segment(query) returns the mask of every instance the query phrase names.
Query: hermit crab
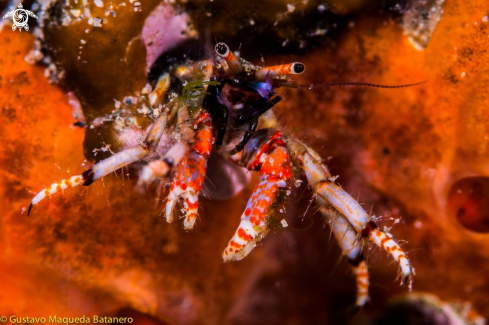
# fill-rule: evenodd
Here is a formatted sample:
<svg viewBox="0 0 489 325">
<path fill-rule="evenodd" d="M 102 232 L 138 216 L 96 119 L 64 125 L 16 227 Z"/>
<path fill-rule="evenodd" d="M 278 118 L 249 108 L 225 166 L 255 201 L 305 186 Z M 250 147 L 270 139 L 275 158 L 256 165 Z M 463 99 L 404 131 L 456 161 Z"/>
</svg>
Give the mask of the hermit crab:
<svg viewBox="0 0 489 325">
<path fill-rule="evenodd" d="M 222 254 L 224 261 L 237 261 L 245 258 L 273 227 L 277 220 L 277 211 L 281 210 L 295 178 L 302 174 L 306 177 L 322 214 L 330 222 L 332 230 L 344 254 L 354 270 L 357 284 L 357 306 L 363 306 L 368 300 L 368 270 L 362 254 L 362 246 L 365 241 L 370 241 L 387 252 L 400 267 L 401 284 L 410 283 L 414 271 L 406 255 L 390 234 L 379 229 L 372 218 L 353 197 L 336 184 L 327 167 L 316 153 L 300 141 L 274 127 L 258 127 L 278 125 L 269 110 L 283 99 L 276 91 L 281 87 L 297 88 L 323 86 L 319 85 L 301 85 L 290 79 L 291 75 L 303 73 L 306 65 L 298 62 L 266 67 L 256 66 L 232 52 L 226 44 L 218 43 L 215 47 L 216 59 L 187 63 L 176 67 L 171 73 L 182 82 L 183 88 L 180 96 L 167 94 L 170 84 L 169 74 L 162 75 L 148 97 L 148 104 L 153 110 L 155 120 L 145 136 L 137 145 L 114 154 L 81 174 L 55 183 L 40 192 L 32 199 L 28 213 L 43 199 L 61 190 L 80 185 L 88 186 L 97 180 L 123 167 L 144 159 L 149 161 L 142 169 L 138 185 L 143 187 L 155 181 L 171 178 L 171 184 L 165 206 L 165 215 L 168 222 L 174 222 L 174 210 L 178 201 L 182 200 L 184 229 L 191 230 L 197 221 L 199 194 L 202 189 L 211 152 L 224 158 L 241 167 L 259 172 L 259 179 L 242 215 L 236 231 Z M 171 136 L 173 145 L 165 153 L 156 150 L 163 135 Z M 369 85 L 388 88 L 404 87 Z"/>
</svg>

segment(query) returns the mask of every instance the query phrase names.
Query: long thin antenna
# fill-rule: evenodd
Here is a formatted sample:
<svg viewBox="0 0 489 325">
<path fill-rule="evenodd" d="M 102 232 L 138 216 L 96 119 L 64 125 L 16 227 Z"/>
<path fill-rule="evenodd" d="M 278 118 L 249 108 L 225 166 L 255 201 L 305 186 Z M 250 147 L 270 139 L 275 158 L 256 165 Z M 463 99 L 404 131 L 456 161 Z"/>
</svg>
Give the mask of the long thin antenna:
<svg viewBox="0 0 489 325">
<path fill-rule="evenodd" d="M 377 88 L 389 88 L 387 89 L 403 88 L 415 86 L 426 83 L 428 81 L 422 81 L 422 82 L 400 85 L 384 85 L 368 83 L 360 82 L 340 82 L 320 84 L 312 84 L 308 85 L 304 84 L 298 84 L 297 87 L 300 88 L 308 88 L 309 90 L 321 88 L 335 87 L 348 86 L 372 87 Z"/>
</svg>

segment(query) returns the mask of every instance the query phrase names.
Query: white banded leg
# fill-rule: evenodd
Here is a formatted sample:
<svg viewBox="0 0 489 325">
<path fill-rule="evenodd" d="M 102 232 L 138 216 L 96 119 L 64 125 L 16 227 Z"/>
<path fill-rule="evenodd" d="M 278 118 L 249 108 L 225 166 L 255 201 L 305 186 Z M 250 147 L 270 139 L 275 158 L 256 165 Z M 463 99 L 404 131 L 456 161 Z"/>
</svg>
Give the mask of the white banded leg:
<svg viewBox="0 0 489 325">
<path fill-rule="evenodd" d="M 28 210 L 28 216 L 30 213 L 33 206 L 38 203 L 46 197 L 54 194 L 60 190 L 80 185 L 88 186 L 98 179 L 122 167 L 126 166 L 147 156 L 154 152 L 165 130 L 168 119 L 167 113 L 163 112 L 154 123 L 147 136 L 143 144 L 122 151 L 100 162 L 80 175 L 74 176 L 68 179 L 63 180 L 59 183 L 53 183 L 50 187 L 39 192 L 32 200 Z"/>
<path fill-rule="evenodd" d="M 318 205 L 322 206 L 320 209 L 321 214 L 327 219 L 334 235 L 343 253 L 354 272 L 356 278 L 357 296 L 356 305 L 360 307 L 364 306 L 368 299 L 369 280 L 367 267 L 362 254 L 362 248 L 359 242 L 359 237 L 357 233 L 345 217 L 332 208 L 324 206 L 325 202 L 319 195 L 316 199 Z"/>
<path fill-rule="evenodd" d="M 405 285 L 413 273 L 411 265 L 404 252 L 397 243 L 378 228 L 358 202 L 339 186 L 334 181 L 327 168 L 315 159 L 308 151 L 305 146 L 297 141 L 289 140 L 287 144 L 291 158 L 298 166 L 304 170 L 309 183 L 312 187 L 315 193 L 320 196 L 342 214 L 354 228 L 358 234 L 385 250 L 396 261 L 400 267 L 402 276 L 401 281 L 401 285 Z"/>
</svg>

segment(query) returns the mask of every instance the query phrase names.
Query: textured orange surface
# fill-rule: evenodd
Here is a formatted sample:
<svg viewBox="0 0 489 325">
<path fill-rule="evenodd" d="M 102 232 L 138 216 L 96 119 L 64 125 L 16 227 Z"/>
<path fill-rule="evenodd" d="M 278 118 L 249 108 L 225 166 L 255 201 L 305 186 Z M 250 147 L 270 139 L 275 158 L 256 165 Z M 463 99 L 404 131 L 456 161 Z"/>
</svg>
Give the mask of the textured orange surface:
<svg viewBox="0 0 489 325">
<path fill-rule="evenodd" d="M 133 190 L 129 181 L 114 177 L 104 180 L 106 187 L 99 185 L 84 191 L 77 188 L 35 207 L 30 218 L 20 213 L 32 197 L 32 191 L 38 191 L 53 181 L 72 173 L 83 171 L 80 165 L 84 160 L 82 146 L 84 130 L 72 127 L 74 120 L 65 95 L 57 87 L 49 85 L 42 68 L 29 65 L 22 60 L 32 46 L 32 37 L 28 34 L 11 33 L 8 29 L 0 33 L 0 48 L 5 49 L 1 64 L 1 137 L 3 144 L 0 153 L 2 167 L 0 180 L 1 202 L 3 212 L 1 226 L 1 261 L 2 293 L 0 297 L 0 313 L 5 314 L 20 314 L 28 316 L 99 314 L 107 314 L 123 307 L 132 307 L 146 313 L 158 314 L 158 294 L 151 290 L 159 280 L 151 276 L 151 270 L 158 268 L 157 263 L 164 256 L 175 256 L 186 250 L 175 237 L 187 237 L 179 225 L 166 225 L 158 215 L 160 211 L 152 208 L 153 218 L 143 221 L 133 215 L 146 210 L 145 206 L 153 207 L 153 198 L 144 199 L 123 209 L 125 217 L 132 220 L 128 223 L 121 221 L 119 212 L 128 192 L 133 199 L 141 198 Z M 174 289 L 165 297 L 170 300 L 179 299 L 186 286 L 179 283 L 181 268 L 176 264 L 165 278 Z M 156 247 L 150 247 L 140 236 L 147 239 L 158 238 Z M 144 263 L 140 259 L 152 261 L 144 264 L 146 271 L 136 270 L 135 264 Z M 158 224 L 171 232 L 163 236 L 157 234 Z M 219 248 L 215 247 L 215 260 L 221 265 Z M 149 250 L 161 257 L 144 256 L 143 250 Z M 112 228 L 118 224 L 124 224 L 123 228 Z M 200 307 L 192 305 L 193 313 Z M 136 234 L 134 241 L 126 239 Z M 175 280 L 172 274 L 178 274 Z M 109 193 L 112 188 L 116 193 Z M 220 246 L 225 246 L 225 239 Z"/>
<path fill-rule="evenodd" d="M 408 240 L 403 248 L 407 250 L 417 273 L 414 284 L 415 290 L 433 292 L 446 299 L 460 299 L 472 301 L 487 318 L 489 284 L 487 276 L 489 269 L 488 235 L 475 233 L 464 229 L 447 209 L 449 193 L 453 183 L 465 177 L 487 177 L 489 173 L 489 115 L 487 111 L 489 104 L 487 92 L 489 88 L 489 26 L 482 18 L 488 14 L 486 1 L 464 1 L 448 0 L 444 5 L 445 13 L 428 47 L 423 51 L 416 50 L 405 36 L 399 26 L 387 16 L 363 19 L 344 35 L 335 51 L 320 50 L 307 56 L 304 62 L 311 73 L 300 76 L 304 83 L 346 81 L 363 81 L 391 85 L 428 81 L 423 85 L 397 90 L 362 88 L 344 88 L 311 93 L 305 90 L 289 95 L 300 97 L 300 101 L 288 100 L 281 117 L 299 138 L 303 137 L 324 157 L 333 157 L 328 162 L 334 174 L 340 175 L 339 181 L 369 209 L 373 205 L 373 214 L 391 217 L 402 216 L 404 222 L 394 228 L 393 233 L 397 239 Z M 488 214 L 484 211 L 478 211 L 482 219 Z M 489 201 L 489 193 L 485 193 L 485 202 Z M 298 115 L 296 107 L 304 107 Z M 466 201 L 454 204 L 470 204 Z"/>
<path fill-rule="evenodd" d="M 27 206 L 35 193 L 55 181 L 82 171 L 84 130 L 73 127 L 72 109 L 62 91 L 49 83 L 43 75 L 43 68 L 26 64 L 23 59 L 32 47 L 33 39 L 29 34 L 12 33 L 7 29 L 0 32 L 0 46 L 4 52 L 1 61 L 1 137 L 0 204 L 2 208 L 0 250 L 2 289 L 0 293 L 0 315 L 14 315 L 30 317 L 137 314 L 135 310 L 175 324 L 215 323 L 237 319 L 260 319 L 265 310 L 248 314 L 246 306 L 251 306 L 260 301 L 247 296 L 256 291 L 262 275 L 273 274 L 282 269 L 280 259 L 273 254 L 274 241 L 269 241 L 266 251 L 257 247 L 252 256 L 239 263 L 223 263 L 221 253 L 239 224 L 239 218 L 251 191 L 247 190 L 225 203 L 201 201 L 197 230 L 186 233 L 180 220 L 168 225 L 162 215 L 163 204 L 156 204 L 154 191 L 144 196 L 134 190 L 136 178 L 127 179 L 127 171 L 109 176 L 87 188 L 74 188 L 43 201 L 33 209 L 30 217 L 20 211 Z M 294 307 L 288 315 L 296 313 L 301 318 L 302 308 Z M 287 238 L 281 237 L 275 240 L 275 246 L 280 247 Z M 276 281 L 272 279 L 266 281 L 274 286 Z M 272 317 L 284 317 L 275 312 Z"/>
<path fill-rule="evenodd" d="M 160 215 L 163 204 L 155 205 L 155 194 L 142 195 L 133 190 L 134 179 L 111 176 L 85 190 L 77 188 L 40 203 L 29 218 L 20 212 L 34 195 L 25 189 L 36 192 L 52 182 L 82 171 L 84 130 L 72 127 L 71 109 L 63 92 L 47 82 L 40 67 L 27 65 L 23 59 L 32 46 L 32 39 L 27 33 L 13 33 L 7 28 L 0 33 L 0 126 L 0 202 L 2 214 L 0 221 L 0 277 L 2 281 L 0 296 L 0 313 L 31 316 L 92 314 L 109 315 L 123 308 L 131 308 L 172 323 L 255 323 L 266 320 L 270 323 L 299 324 L 308 323 L 329 324 L 345 317 L 342 313 L 354 300 L 354 279 L 345 263 L 339 262 L 337 245 L 329 243 L 329 232 L 316 224 L 311 229 L 273 234 L 244 260 L 237 263 L 222 264 L 221 253 L 237 226 L 251 187 L 231 200 L 220 202 L 202 201 L 196 229 L 187 234 L 179 221 L 168 225 Z M 448 0 L 444 6 L 445 13 L 428 47 L 422 52 L 415 50 L 396 23 L 382 16 L 355 21 L 355 26 L 344 32 L 336 49 L 320 48 L 299 59 L 308 66 L 301 82 L 356 81 L 395 84 L 429 81 L 424 85 L 398 90 L 347 88 L 312 92 L 305 90 L 281 90 L 285 100 L 276 109 L 288 131 L 310 145 L 324 157 L 341 184 L 369 209 L 375 203 L 372 214 L 404 218 L 392 231 L 396 238 L 408 240 L 404 246 L 416 269 L 414 290 L 431 292 L 447 300 L 469 300 L 487 317 L 489 256 L 488 234 L 477 234 L 464 229 L 447 209 L 451 184 L 464 177 L 489 176 L 489 117 L 486 110 L 489 105 L 488 26 L 481 19 L 488 14 L 485 0 Z M 360 319 L 373 310 L 380 311 L 386 299 L 397 293 L 406 293 L 394 281 L 396 269 L 384 253 L 369 253 L 373 306 L 355 316 Z M 304 200 L 297 196 L 286 210 L 295 218 L 304 212 Z M 287 58 L 267 58 L 267 64 L 291 61 Z M 307 220 L 294 226 L 303 230 L 309 224 Z"/>
<path fill-rule="evenodd" d="M 43 74 L 43 69 L 29 65 L 22 59 L 32 47 L 33 39 L 28 33 L 14 33 L 6 27 L 0 34 L 0 47 L 3 53 L 0 63 L 0 93 L 1 113 L 0 117 L 2 146 L 0 150 L 0 200 L 2 208 L 0 248 L 2 252 L 1 261 L 2 294 L 0 298 L 2 313 L 24 313 L 34 316 L 44 316 L 45 312 L 69 315 L 93 309 L 93 305 L 89 303 L 79 305 L 79 310 L 73 310 L 63 303 L 64 299 L 84 300 L 87 293 L 77 288 L 70 279 L 66 279 L 64 284 L 59 282 L 59 275 L 47 264 L 42 263 L 44 256 L 53 254 L 53 242 L 49 240 L 41 245 L 37 241 L 45 229 L 52 229 L 55 224 L 64 221 L 65 217 L 48 217 L 42 221 L 35 221 L 20 213 L 32 195 L 27 189 L 36 190 L 51 182 L 52 177 L 57 177 L 55 162 L 59 162 L 63 170 L 76 167 L 83 159 L 82 150 L 83 130 L 69 127 L 73 120 L 66 96 L 59 90 L 49 84 Z M 59 213 L 59 209 L 53 205 L 52 215 Z M 65 298 L 60 300 L 62 291 Z"/>
</svg>

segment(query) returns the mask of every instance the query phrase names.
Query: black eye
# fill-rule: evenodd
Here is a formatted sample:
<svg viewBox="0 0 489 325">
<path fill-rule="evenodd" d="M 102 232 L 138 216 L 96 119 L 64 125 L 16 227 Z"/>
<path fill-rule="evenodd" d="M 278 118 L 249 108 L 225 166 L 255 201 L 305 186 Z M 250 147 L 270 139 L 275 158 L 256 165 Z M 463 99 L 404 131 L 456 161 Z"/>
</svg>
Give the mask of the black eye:
<svg viewBox="0 0 489 325">
<path fill-rule="evenodd" d="M 299 62 L 295 63 L 294 62 L 292 69 L 293 73 L 298 74 L 303 73 L 305 69 L 305 65 L 302 63 L 297 63 Z"/>
<path fill-rule="evenodd" d="M 216 52 L 221 56 L 227 56 L 228 52 L 229 54 L 229 49 L 227 45 L 224 43 L 218 43 L 215 48 Z"/>
</svg>

